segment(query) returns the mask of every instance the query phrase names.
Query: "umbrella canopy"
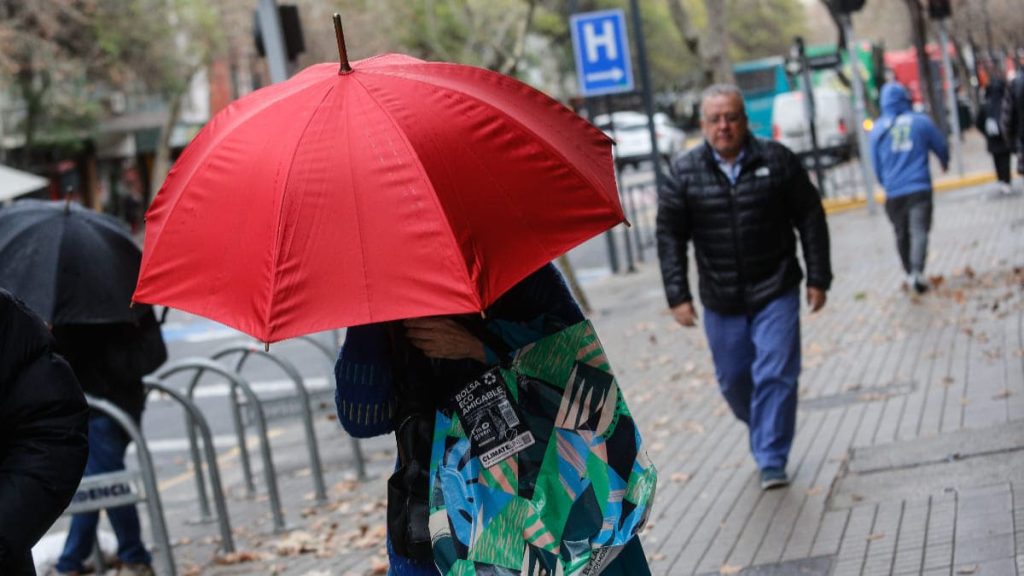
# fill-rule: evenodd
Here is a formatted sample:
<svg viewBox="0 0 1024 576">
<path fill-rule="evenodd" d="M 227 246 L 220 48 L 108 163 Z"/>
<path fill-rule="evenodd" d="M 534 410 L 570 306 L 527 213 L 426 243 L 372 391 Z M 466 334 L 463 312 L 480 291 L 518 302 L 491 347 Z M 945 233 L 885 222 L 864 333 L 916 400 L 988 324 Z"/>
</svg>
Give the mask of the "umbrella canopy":
<svg viewBox="0 0 1024 576">
<path fill-rule="evenodd" d="M 21 299 L 38 314 L 52 325 L 135 322 L 149 307 L 129 307 L 139 270 L 141 253 L 126 227 L 116 219 L 84 208 L 79 205 L 53 201 L 23 200 L 0 210 L 0 285 Z"/>
<path fill-rule="evenodd" d="M 481 311 L 523 277 L 576 245 L 623 220 L 612 165 L 610 139 L 564 106 L 521 82 L 484 69 L 445 63 L 427 62 L 401 55 L 384 55 L 356 62 L 339 72 L 338 64 L 313 65 L 288 81 L 267 87 L 235 102 L 212 119 L 178 159 L 148 213 L 143 262 L 135 300 L 172 306 L 216 320 L 268 342 L 325 329 L 404 318 Z"/>
</svg>

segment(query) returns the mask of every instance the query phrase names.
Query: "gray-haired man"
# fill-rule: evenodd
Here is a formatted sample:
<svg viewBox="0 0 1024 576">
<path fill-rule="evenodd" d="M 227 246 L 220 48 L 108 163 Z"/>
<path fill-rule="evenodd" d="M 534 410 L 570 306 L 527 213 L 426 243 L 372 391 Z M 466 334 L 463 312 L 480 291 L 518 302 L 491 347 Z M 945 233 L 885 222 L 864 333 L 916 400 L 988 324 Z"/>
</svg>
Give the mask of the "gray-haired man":
<svg viewBox="0 0 1024 576">
<path fill-rule="evenodd" d="M 799 288 L 803 275 L 798 261 L 794 231 L 798 231 L 807 271 L 807 302 L 812 312 L 822 309 L 832 279 L 828 231 L 819 195 L 795 154 L 777 142 L 758 139 L 750 134 L 741 93 L 734 85 L 714 85 L 705 90 L 701 106 L 704 143 L 672 161 L 667 184 L 660 190 L 657 223 L 658 249 L 667 301 L 675 319 L 683 326 L 695 326 L 697 317 L 687 276 L 687 244 L 692 241 L 695 249 L 701 301 L 705 309 L 704 325 L 721 391 L 735 416 L 748 425 L 751 450 L 761 472 L 761 486 L 765 489 L 788 484 L 786 466 L 795 431 L 798 379 L 800 371 Z"/>
</svg>

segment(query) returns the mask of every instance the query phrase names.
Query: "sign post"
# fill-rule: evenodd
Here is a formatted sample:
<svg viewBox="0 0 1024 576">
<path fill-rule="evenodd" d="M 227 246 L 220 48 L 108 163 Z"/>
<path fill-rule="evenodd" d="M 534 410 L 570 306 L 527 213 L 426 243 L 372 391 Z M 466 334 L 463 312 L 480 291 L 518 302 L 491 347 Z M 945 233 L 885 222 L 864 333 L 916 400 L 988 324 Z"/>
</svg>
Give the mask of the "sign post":
<svg viewBox="0 0 1024 576">
<path fill-rule="evenodd" d="M 602 11 L 574 14 L 570 19 L 572 39 L 581 96 L 588 97 L 633 91 L 634 81 L 625 24 L 625 16 L 623 10 L 606 10 Z"/>
<path fill-rule="evenodd" d="M 633 91 L 634 84 L 624 11 L 619 9 L 573 14 L 569 19 L 580 94 L 586 98 Z M 618 273 L 617 249 L 613 229 L 605 233 L 609 255 L 609 263 L 613 274 Z M 607 111 L 610 125 L 614 131 L 615 124 L 613 112 L 609 106 Z M 619 175 L 616 168 L 617 180 Z"/>
</svg>

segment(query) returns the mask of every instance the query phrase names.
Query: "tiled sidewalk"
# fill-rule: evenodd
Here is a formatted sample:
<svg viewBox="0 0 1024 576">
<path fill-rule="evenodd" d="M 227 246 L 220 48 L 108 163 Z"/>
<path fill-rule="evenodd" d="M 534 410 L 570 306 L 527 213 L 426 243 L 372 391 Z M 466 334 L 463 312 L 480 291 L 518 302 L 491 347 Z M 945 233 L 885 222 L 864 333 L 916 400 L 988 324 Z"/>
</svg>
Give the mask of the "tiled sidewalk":
<svg viewBox="0 0 1024 576">
<path fill-rule="evenodd" d="M 830 216 L 836 277 L 826 309 L 803 320 L 804 366 L 797 437 L 789 469 L 793 482 L 787 489 L 761 492 L 747 446 L 745 428 L 730 415 L 718 392 L 702 330 L 678 328 L 667 315 L 656 265 L 648 262 L 635 274 L 610 278 L 588 288 L 594 319 L 660 475 L 659 493 L 644 540 L 654 574 L 856 574 L 1024 575 L 1024 200 L 1024 196 L 994 197 L 985 186 L 938 195 L 929 268 L 937 288 L 921 298 L 900 291 L 901 275 L 885 215 L 858 211 Z M 382 543 L 384 483 L 394 456 L 388 440 L 366 444 L 373 479 L 361 485 L 344 479 L 351 469 L 347 438 L 321 421 L 321 447 L 329 482 L 335 484 L 329 505 L 315 507 L 309 500 L 309 480 L 302 468 L 300 440 L 299 429 L 283 431 L 275 446 L 286 513 L 294 531 L 284 535 L 270 535 L 266 502 L 233 496 L 229 505 L 243 555 L 213 563 L 215 526 L 185 523 L 194 513 L 193 486 L 185 481 L 164 494 L 179 572 L 193 574 L 384 574 Z M 239 488 L 239 477 L 228 462 L 225 482 Z"/>
</svg>

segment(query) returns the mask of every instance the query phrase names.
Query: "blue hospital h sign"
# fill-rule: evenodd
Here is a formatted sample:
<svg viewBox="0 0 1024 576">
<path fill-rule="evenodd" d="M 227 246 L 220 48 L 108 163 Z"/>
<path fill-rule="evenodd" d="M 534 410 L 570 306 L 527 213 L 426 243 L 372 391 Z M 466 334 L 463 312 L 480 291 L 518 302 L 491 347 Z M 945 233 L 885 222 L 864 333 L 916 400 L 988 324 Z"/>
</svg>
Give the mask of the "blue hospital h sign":
<svg viewBox="0 0 1024 576">
<path fill-rule="evenodd" d="M 606 10 L 593 12 L 574 14 L 571 18 L 571 29 L 577 72 L 581 95 L 587 97 L 613 93 L 628 92 L 634 90 L 634 85 L 624 12 L 620 10 Z"/>
</svg>

